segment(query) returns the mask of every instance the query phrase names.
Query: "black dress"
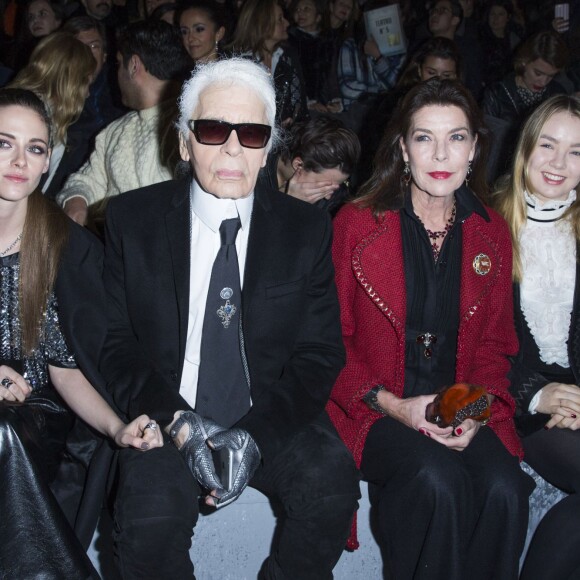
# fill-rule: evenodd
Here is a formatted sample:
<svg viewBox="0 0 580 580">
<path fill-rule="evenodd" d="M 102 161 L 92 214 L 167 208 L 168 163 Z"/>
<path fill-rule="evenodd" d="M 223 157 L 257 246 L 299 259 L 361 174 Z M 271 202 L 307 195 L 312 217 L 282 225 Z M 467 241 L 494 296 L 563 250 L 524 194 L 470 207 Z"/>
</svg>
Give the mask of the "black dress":
<svg viewBox="0 0 580 580">
<path fill-rule="evenodd" d="M 51 384 L 47 365 L 77 369 L 77 359 L 72 351 L 78 348 L 78 337 L 93 331 L 98 338 L 102 333 L 86 305 L 92 303 L 96 311 L 100 306 L 100 248 L 73 223 L 68 247 L 63 254 L 55 290 L 50 294 L 42 323 L 43 331 L 38 347 L 30 354 L 25 355 L 21 345 L 19 316 L 20 300 L 18 291 L 20 274 L 19 254 L 14 254 L 0 259 L 0 363 L 10 366 L 23 375 L 32 387 L 32 393 L 24 403 L 0 402 L 0 468 L 3 474 L 3 492 L 0 496 L 0 511 L 4 538 L 0 544 L 0 576 L 8 578 L 38 578 L 59 580 L 99 578 L 52 491 L 74 417 Z M 78 326 L 80 313 L 89 326 L 83 331 L 79 326 L 74 338 L 65 337 L 64 327 Z M 84 298 L 76 302 L 73 296 L 88 286 L 93 288 Z M 87 355 L 80 356 L 86 365 Z M 66 291 L 57 291 L 64 286 Z"/>
</svg>

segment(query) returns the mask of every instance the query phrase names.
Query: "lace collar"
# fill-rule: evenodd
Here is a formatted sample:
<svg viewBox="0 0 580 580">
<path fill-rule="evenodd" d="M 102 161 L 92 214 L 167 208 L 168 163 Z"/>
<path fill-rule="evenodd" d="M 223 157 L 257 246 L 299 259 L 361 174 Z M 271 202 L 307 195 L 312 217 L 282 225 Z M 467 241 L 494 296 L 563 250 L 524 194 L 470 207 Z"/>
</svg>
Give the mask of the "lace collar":
<svg viewBox="0 0 580 580">
<path fill-rule="evenodd" d="M 525 192 L 525 199 L 527 206 L 527 218 L 533 221 L 550 222 L 559 220 L 576 199 L 576 190 L 571 190 L 566 200 L 551 200 L 544 202 L 538 199 L 535 195 Z"/>
</svg>

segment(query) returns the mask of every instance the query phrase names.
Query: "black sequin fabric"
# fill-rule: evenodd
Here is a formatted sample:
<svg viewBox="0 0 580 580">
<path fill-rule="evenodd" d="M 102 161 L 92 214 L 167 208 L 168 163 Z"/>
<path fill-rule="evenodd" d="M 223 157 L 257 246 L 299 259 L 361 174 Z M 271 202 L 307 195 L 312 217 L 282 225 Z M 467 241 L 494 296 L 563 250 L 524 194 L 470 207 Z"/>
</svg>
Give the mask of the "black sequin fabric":
<svg viewBox="0 0 580 580">
<path fill-rule="evenodd" d="M 28 356 L 23 356 L 21 336 L 19 291 L 19 282 L 20 270 L 18 253 L 0 258 L 0 361 L 4 364 L 10 364 L 10 361 L 20 361 L 21 368 L 16 370 L 21 373 L 35 391 L 49 385 L 48 364 L 60 367 L 69 368 L 77 368 L 75 358 L 68 346 L 59 326 L 58 305 L 54 293 L 50 294 L 42 325 L 41 339 L 36 349 Z"/>
</svg>

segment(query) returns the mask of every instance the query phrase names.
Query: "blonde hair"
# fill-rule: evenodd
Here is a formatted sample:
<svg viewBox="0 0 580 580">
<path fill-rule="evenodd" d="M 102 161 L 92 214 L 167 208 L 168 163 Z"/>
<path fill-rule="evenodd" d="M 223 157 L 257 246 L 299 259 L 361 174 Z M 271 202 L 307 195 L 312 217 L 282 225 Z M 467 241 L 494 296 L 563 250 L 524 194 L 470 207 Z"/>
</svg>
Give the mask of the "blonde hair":
<svg viewBox="0 0 580 580">
<path fill-rule="evenodd" d="M 32 53 L 28 65 L 20 71 L 9 87 L 27 89 L 33 91 L 45 101 L 51 112 L 56 142 L 64 143 L 68 127 L 78 119 L 84 106 L 88 87 L 96 67 L 96 62 L 89 47 L 85 45 L 68 32 L 57 31 L 51 34 L 41 40 Z"/>
<path fill-rule="evenodd" d="M 512 171 L 500 179 L 493 196 L 493 204 L 506 220 L 510 228 L 513 245 L 513 280 L 519 282 L 522 278 L 522 266 L 519 239 L 527 220 L 527 207 L 525 199 L 525 192 L 533 194 L 528 172 L 528 163 L 539 139 L 545 123 L 555 114 L 563 112 L 580 119 L 580 98 L 566 95 L 557 95 L 547 100 L 536 108 L 527 120 L 522 129 L 514 155 Z M 562 217 L 569 221 L 575 236 L 576 240 L 580 242 L 580 199 L 576 199 Z"/>
</svg>

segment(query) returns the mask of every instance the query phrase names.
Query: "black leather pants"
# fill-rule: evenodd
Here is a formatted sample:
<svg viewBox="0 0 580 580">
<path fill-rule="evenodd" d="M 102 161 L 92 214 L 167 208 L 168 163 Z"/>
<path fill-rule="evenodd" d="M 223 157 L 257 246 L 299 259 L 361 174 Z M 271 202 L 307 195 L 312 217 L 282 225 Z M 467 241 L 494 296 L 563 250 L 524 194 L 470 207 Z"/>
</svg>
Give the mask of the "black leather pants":
<svg viewBox="0 0 580 580">
<path fill-rule="evenodd" d="M 49 483 L 55 475 L 60 455 L 70 423 L 70 415 L 49 392 L 32 395 L 24 404 L 0 402 L 0 471 L 2 478 L 0 497 L 0 517 L 2 533 L 0 541 L 0 579 L 32 578 L 46 580 L 76 580 L 98 577 L 50 490 Z"/>
</svg>

